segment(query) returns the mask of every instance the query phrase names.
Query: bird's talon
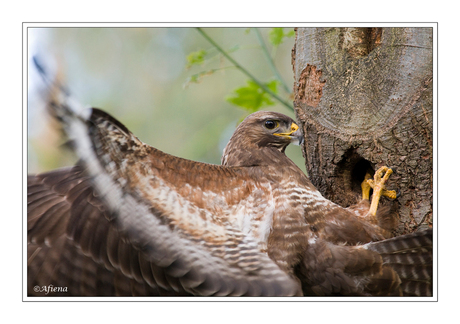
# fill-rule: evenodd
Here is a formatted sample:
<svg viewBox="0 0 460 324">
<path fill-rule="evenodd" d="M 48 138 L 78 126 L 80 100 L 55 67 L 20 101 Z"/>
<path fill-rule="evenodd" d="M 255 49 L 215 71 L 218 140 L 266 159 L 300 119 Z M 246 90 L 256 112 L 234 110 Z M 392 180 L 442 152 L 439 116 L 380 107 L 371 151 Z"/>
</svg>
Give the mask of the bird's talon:
<svg viewBox="0 0 460 324">
<path fill-rule="evenodd" d="M 366 180 L 373 189 L 373 196 L 369 213 L 375 217 L 377 210 L 381 195 L 386 196 L 394 200 L 397 196 L 396 192 L 392 190 L 386 190 L 385 185 L 389 177 L 393 171 L 389 167 L 383 166 L 376 171 L 374 175 L 374 180 Z"/>
<path fill-rule="evenodd" d="M 382 196 L 388 197 L 388 198 L 392 199 L 396 199 L 396 198 L 400 196 L 400 192 L 397 193 L 395 190 L 388 190 L 384 189 L 383 191 L 382 189 Z M 399 193 L 399 196 L 398 195 Z"/>
<path fill-rule="evenodd" d="M 395 199 L 399 196 L 398 195 L 395 190 L 388 190 L 384 189 L 383 191 L 382 189 L 382 196 L 383 196 L 387 197 L 391 199 Z"/>
</svg>

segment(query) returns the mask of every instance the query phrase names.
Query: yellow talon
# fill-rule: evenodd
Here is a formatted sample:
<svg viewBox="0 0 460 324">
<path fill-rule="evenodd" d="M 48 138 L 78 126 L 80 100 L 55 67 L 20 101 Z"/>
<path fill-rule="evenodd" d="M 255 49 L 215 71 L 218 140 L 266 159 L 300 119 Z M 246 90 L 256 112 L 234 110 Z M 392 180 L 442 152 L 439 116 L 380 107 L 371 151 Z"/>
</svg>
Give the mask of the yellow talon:
<svg viewBox="0 0 460 324">
<path fill-rule="evenodd" d="M 372 189 L 373 187 L 373 196 L 369 212 L 369 213 L 375 217 L 380 198 L 382 195 L 390 198 L 395 199 L 397 195 L 395 191 L 391 190 L 386 190 L 385 185 L 389 177 L 393 171 L 389 167 L 383 166 L 375 172 L 374 180 L 368 179 L 367 182 Z M 382 176 L 382 175 L 383 173 L 386 173 Z M 364 198 L 364 191 L 363 196 Z"/>
<path fill-rule="evenodd" d="M 383 189 L 382 191 L 382 195 L 387 197 L 391 199 L 396 199 L 397 195 L 397 192 L 394 190 L 389 190 Z"/>
</svg>

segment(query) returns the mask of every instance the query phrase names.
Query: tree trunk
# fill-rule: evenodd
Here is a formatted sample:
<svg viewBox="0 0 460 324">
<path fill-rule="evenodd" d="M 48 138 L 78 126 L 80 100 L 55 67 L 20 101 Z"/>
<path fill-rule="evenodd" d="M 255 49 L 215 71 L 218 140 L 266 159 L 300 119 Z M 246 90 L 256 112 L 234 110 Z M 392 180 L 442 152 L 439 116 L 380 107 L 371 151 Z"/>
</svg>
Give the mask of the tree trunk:
<svg viewBox="0 0 460 324">
<path fill-rule="evenodd" d="M 367 170 L 376 170 L 384 164 L 394 170 L 387 187 L 400 190 L 400 195 L 395 204 L 400 216 L 400 222 L 396 234 L 412 232 L 418 228 L 432 227 L 433 173 L 433 111 L 432 28 L 297 28 L 296 41 L 292 55 L 295 78 L 295 110 L 297 118 L 304 130 L 305 140 L 303 152 L 311 181 L 325 197 L 345 207 L 356 203 L 361 192 L 360 184 Z M 387 198 L 383 198 L 382 204 L 390 203 Z"/>
</svg>

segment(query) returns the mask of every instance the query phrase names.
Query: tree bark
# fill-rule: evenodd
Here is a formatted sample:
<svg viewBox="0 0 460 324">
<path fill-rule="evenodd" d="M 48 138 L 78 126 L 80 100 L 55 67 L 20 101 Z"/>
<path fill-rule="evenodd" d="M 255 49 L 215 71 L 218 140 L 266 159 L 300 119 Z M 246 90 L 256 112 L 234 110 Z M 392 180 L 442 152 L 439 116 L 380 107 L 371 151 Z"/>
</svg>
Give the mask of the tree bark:
<svg viewBox="0 0 460 324">
<path fill-rule="evenodd" d="M 295 111 L 305 135 L 303 151 L 309 176 L 312 182 L 325 197 L 345 207 L 357 202 L 361 193 L 360 184 L 367 170 L 375 171 L 384 164 L 395 171 L 391 176 L 387 187 L 400 190 L 400 196 L 394 204 L 400 216 L 399 225 L 395 232 L 401 234 L 432 226 L 433 198 L 433 89 L 432 28 L 297 28 L 296 41 L 292 55 L 295 78 Z M 384 198 L 382 204 L 392 203 Z"/>
</svg>

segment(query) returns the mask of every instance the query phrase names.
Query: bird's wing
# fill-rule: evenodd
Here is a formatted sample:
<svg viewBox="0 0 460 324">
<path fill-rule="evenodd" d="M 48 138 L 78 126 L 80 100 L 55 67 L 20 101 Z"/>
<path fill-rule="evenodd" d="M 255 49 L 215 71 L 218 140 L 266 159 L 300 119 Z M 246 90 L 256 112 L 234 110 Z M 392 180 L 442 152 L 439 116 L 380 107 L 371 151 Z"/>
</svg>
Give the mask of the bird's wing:
<svg viewBox="0 0 460 324">
<path fill-rule="evenodd" d="M 103 203 L 95 194 L 89 178 L 85 176 L 80 165 L 28 177 L 28 217 L 27 221 L 28 237 L 28 295 L 49 296 L 120 296 L 143 295 L 167 295 L 173 293 L 161 288 L 154 280 L 148 281 L 149 265 L 141 254 L 125 241 L 114 223 L 110 221 L 110 215 L 106 213 Z M 131 255 L 132 261 L 122 259 L 121 250 L 127 256 Z M 177 291 L 178 294 L 187 294 L 183 291 Z M 50 285 L 56 288 L 50 292 Z"/>
<path fill-rule="evenodd" d="M 386 296 L 392 295 L 397 296 L 432 296 L 432 230 L 422 231 L 376 242 L 355 246 L 337 245 L 319 238 L 311 240 L 304 256 L 302 264 L 297 268 L 297 274 L 302 280 L 305 295 L 321 295 Z"/>
<path fill-rule="evenodd" d="M 83 260 L 78 266 L 84 273 L 88 267 L 103 266 L 108 270 L 114 269 L 128 278 L 147 284 L 153 289 L 161 288 L 185 294 L 210 295 L 290 295 L 298 293 L 298 285 L 258 248 L 257 242 L 234 226 L 229 218 L 234 203 L 250 196 L 257 182 L 248 169 L 210 165 L 173 157 L 142 143 L 124 126 L 109 115 L 93 108 L 89 118 L 77 113 L 65 102 L 53 102 L 53 107 L 85 168 L 84 175 L 77 169 L 67 170 L 30 179 L 29 204 L 28 213 L 29 241 L 34 244 L 47 243 L 51 246 L 62 239 L 64 232 L 71 241 L 53 250 L 55 259 L 67 253 L 66 246 L 72 244 L 94 262 L 88 265 Z M 32 262 L 41 251 L 38 247 L 31 255 L 31 269 L 37 268 Z M 46 275 L 51 276 L 56 269 L 50 265 Z"/>
</svg>

